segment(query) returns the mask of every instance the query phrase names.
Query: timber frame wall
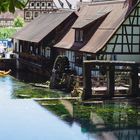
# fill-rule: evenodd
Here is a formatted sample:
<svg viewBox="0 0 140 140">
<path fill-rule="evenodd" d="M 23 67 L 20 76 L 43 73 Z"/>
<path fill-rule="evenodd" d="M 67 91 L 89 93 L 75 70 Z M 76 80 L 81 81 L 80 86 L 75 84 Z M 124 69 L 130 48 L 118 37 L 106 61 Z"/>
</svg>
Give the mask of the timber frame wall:
<svg viewBox="0 0 140 140">
<path fill-rule="evenodd" d="M 29 0 L 29 1 L 24 10 L 24 20 L 26 21 L 30 21 L 37 17 L 38 16 L 42 13 L 56 12 L 58 9 L 53 1 L 54 0 Z"/>
<path fill-rule="evenodd" d="M 106 45 L 99 53 L 99 54 L 110 55 L 114 54 L 119 55 L 121 54 L 122 55 L 140 55 L 140 23 L 140 3 L 131 13 L 127 18 L 122 24 L 118 30 L 112 37 Z"/>
</svg>

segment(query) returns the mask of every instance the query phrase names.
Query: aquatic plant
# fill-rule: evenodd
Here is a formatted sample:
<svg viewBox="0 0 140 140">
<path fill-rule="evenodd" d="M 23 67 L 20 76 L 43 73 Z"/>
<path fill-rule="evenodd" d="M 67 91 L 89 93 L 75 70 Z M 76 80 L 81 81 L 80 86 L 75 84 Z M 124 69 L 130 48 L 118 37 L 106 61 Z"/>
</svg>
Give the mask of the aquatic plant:
<svg viewBox="0 0 140 140">
<path fill-rule="evenodd" d="M 12 95 L 18 98 L 55 98 L 64 96 L 64 94 L 62 94 L 62 92 L 57 91 L 48 89 L 46 88 L 41 88 L 29 86 L 25 86 L 27 87 L 25 89 L 24 86 L 22 86 L 14 90 L 13 94 Z"/>
</svg>

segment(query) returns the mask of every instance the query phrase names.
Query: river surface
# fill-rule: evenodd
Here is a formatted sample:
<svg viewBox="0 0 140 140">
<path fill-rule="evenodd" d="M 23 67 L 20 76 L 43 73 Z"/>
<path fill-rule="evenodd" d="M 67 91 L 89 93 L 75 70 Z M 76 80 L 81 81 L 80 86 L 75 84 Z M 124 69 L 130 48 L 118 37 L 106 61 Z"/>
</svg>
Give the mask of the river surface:
<svg viewBox="0 0 140 140">
<path fill-rule="evenodd" d="M 80 128 L 77 124 L 73 125 L 73 127 L 70 127 L 56 116 L 47 110 L 43 108 L 37 103 L 34 101 L 30 99 L 12 99 L 11 95 L 15 87 L 18 86 L 18 81 L 10 76 L 5 76 L 7 77 L 1 77 L 0 80 L 0 87 L 1 85 L 0 94 L 0 140 L 54 140 L 58 139 L 65 140 L 83 140 L 87 137 L 83 135 Z"/>
<path fill-rule="evenodd" d="M 27 81 L 27 76 L 18 76 L 19 80 L 11 76 L 0 77 L 0 140 L 122 140 L 120 139 L 139 140 L 140 138 L 140 116 L 139 103 L 136 109 L 129 106 L 126 113 L 123 105 L 124 112 L 121 110 L 116 111 L 114 116 L 111 109 L 109 113 L 105 111 L 106 105 L 102 104 L 97 108 L 95 108 L 94 105 L 90 106 L 86 105 L 78 105 L 74 103 L 66 103 L 66 109 L 68 104 L 72 105 L 72 113 L 66 113 L 69 111 L 63 111 L 62 108 L 64 104 L 58 103 L 50 103 L 49 106 L 44 103 L 38 103 L 31 99 L 17 99 L 13 98 L 13 93 L 16 88 L 19 88 L 19 85 L 24 84 L 25 86 L 29 82 L 33 82 L 30 77 Z M 111 114 L 112 118 L 107 118 Z M 132 121 L 132 123 L 128 123 L 128 121 Z M 122 107 L 119 102 L 119 107 Z M 111 126 L 112 122 L 115 124 Z M 95 112 L 95 109 L 99 109 Z M 126 107 L 127 103 L 124 104 Z M 111 120 L 116 120 L 116 122 L 113 121 Z M 110 122 L 111 124 L 107 123 Z"/>
</svg>

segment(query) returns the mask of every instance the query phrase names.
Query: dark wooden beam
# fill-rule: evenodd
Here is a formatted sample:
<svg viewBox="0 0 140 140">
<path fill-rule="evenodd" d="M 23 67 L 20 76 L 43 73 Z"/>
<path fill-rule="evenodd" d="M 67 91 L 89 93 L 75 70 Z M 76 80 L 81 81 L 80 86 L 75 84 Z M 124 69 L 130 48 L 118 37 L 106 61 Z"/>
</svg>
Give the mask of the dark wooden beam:
<svg viewBox="0 0 140 140">
<path fill-rule="evenodd" d="M 83 82 L 84 86 L 84 91 L 82 99 L 84 100 L 89 99 L 92 97 L 92 89 L 91 74 L 91 68 L 90 64 L 86 63 L 84 63 L 83 66 L 83 70 L 84 84 Z"/>
<path fill-rule="evenodd" d="M 134 34 L 133 29 L 133 25 L 131 28 L 131 52 L 133 52 L 133 32 Z"/>
<path fill-rule="evenodd" d="M 122 35 L 120 36 L 122 36 L 121 49 L 121 53 L 123 53 L 123 49 L 124 43 L 123 45 L 124 40 L 123 42 L 124 34 L 124 26 L 122 26 Z"/>
<path fill-rule="evenodd" d="M 116 35 L 116 37 L 114 45 L 112 51 L 114 54 L 116 46 L 118 39 L 118 35 Z"/>
<path fill-rule="evenodd" d="M 109 96 L 110 97 L 114 97 L 115 87 L 115 76 L 114 78 L 115 74 L 115 66 L 111 65 L 108 67 L 107 76 L 107 93 Z"/>
<path fill-rule="evenodd" d="M 140 66 L 140 63 L 138 63 L 134 61 L 116 61 L 102 60 L 86 60 L 83 62 L 87 65 L 90 65 L 90 70 L 92 66 L 93 67 L 96 65 L 100 66 L 103 65 L 107 65 L 120 66 L 134 66 L 135 65 Z"/>
<path fill-rule="evenodd" d="M 138 71 L 138 65 L 135 65 L 131 67 L 131 85 L 130 92 L 131 96 L 137 97 L 137 96 L 139 92 L 139 82 L 138 73 L 139 69 Z"/>
<path fill-rule="evenodd" d="M 135 9 L 137 10 L 137 17 L 136 15 L 137 21 L 137 26 L 139 23 L 139 8 Z"/>
<path fill-rule="evenodd" d="M 108 55 L 106 54 L 110 55 L 113 54 L 126 55 L 140 55 L 140 52 L 129 52 L 131 53 L 127 52 L 122 52 L 124 53 L 118 52 L 113 52 L 115 53 L 111 52 L 105 52 L 104 54 Z M 104 53 L 98 53 L 98 55 L 102 54 Z"/>
<path fill-rule="evenodd" d="M 130 53 L 130 52 L 129 39 L 128 38 L 126 26 L 124 26 L 126 39 L 128 48 L 128 52 Z"/>
<path fill-rule="evenodd" d="M 133 25 L 134 23 L 134 21 L 136 17 L 137 9 L 135 9 L 133 18 L 132 23 Z"/>
<path fill-rule="evenodd" d="M 139 48 L 139 54 L 140 52 L 140 26 L 139 29 L 139 46 L 138 44 Z"/>
</svg>

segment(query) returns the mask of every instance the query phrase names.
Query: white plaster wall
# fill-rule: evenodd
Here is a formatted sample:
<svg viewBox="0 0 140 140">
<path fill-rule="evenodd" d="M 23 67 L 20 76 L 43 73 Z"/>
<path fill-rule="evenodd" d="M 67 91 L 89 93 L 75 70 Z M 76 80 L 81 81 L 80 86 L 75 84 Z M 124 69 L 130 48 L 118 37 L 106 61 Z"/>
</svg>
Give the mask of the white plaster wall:
<svg viewBox="0 0 140 140">
<path fill-rule="evenodd" d="M 140 55 L 117 55 L 117 60 L 122 61 L 131 61 L 140 62 Z"/>
</svg>

